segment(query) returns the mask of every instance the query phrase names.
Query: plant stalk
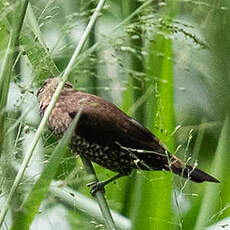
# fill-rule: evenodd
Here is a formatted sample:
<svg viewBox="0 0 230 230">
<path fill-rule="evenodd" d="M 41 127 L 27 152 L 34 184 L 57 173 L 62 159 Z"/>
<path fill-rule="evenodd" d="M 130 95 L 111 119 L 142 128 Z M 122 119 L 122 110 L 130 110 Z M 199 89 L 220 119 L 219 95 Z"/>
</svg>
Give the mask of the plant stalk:
<svg viewBox="0 0 230 230">
<path fill-rule="evenodd" d="M 97 200 L 103 216 L 104 216 L 105 222 L 106 225 L 108 229 L 114 230 L 115 228 L 115 224 L 111 214 L 110 210 L 103 193 L 102 191 L 98 190 L 95 195 L 95 196 Z M 98 180 L 96 176 L 95 170 L 94 169 L 92 163 L 81 154 L 80 156 L 88 174 L 93 175 L 93 181 L 97 182 Z"/>
</svg>

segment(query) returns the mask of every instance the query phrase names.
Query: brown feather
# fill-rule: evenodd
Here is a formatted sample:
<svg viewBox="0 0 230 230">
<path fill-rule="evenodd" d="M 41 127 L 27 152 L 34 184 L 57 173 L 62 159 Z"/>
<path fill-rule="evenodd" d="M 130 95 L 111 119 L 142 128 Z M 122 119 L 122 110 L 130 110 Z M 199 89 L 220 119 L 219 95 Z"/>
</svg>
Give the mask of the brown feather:
<svg viewBox="0 0 230 230">
<path fill-rule="evenodd" d="M 209 181 L 214 182 L 218 182 L 218 180 L 198 169 L 193 168 L 174 156 L 168 153 L 162 145 L 157 137 L 135 120 L 127 115 L 113 104 L 97 96 L 90 94 L 74 90 L 70 83 L 66 83 L 59 97 L 49 118 L 48 123 L 49 128 L 59 134 L 63 134 L 79 111 L 82 110 L 75 134 L 72 140 L 72 147 L 75 152 L 80 152 L 93 161 L 109 169 L 125 174 L 136 168 L 147 170 L 170 170 L 174 173 L 190 179 L 196 182 Z M 49 104 L 53 94 L 60 80 L 57 78 L 49 78 L 38 92 L 38 96 L 40 103 L 40 108 L 42 117 L 45 110 Z"/>
</svg>

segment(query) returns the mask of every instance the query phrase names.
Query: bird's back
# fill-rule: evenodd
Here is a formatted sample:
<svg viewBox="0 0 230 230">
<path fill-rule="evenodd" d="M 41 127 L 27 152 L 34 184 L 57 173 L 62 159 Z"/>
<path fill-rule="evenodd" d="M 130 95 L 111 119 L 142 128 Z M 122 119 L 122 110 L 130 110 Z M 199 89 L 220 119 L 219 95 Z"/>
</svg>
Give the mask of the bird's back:
<svg viewBox="0 0 230 230">
<path fill-rule="evenodd" d="M 100 97 L 82 92 L 77 91 L 72 89 L 72 85 L 68 83 L 64 88 L 58 100 L 55 105 L 48 122 L 50 129 L 62 135 L 79 111 L 81 110 L 81 114 L 74 134 L 72 140 L 72 147 L 75 152 L 84 154 L 88 158 L 106 168 L 126 174 L 135 168 L 147 170 L 160 170 L 164 169 L 189 178 L 195 182 L 209 181 L 218 182 L 216 179 L 198 169 L 195 169 L 190 166 L 184 164 L 184 162 L 174 156 L 170 155 L 161 144 L 157 137 L 135 120 L 127 115 L 116 106 Z M 55 90 L 55 85 L 59 81 L 55 80 L 49 79 L 44 86 L 40 89 L 38 94 L 40 102 L 40 107 L 42 116 L 47 107 Z"/>
</svg>

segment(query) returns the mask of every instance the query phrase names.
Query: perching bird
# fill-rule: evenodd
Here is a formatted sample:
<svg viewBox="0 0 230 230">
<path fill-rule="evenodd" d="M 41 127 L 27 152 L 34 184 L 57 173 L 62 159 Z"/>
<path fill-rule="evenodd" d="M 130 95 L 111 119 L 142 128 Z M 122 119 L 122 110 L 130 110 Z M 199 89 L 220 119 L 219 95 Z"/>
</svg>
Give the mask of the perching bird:
<svg viewBox="0 0 230 230">
<path fill-rule="evenodd" d="M 73 89 L 71 84 L 68 81 L 65 85 L 53 109 L 48 121 L 48 128 L 58 134 L 63 134 L 67 129 L 74 118 L 81 108 L 81 114 L 71 141 L 71 147 L 74 152 L 82 154 L 88 159 L 104 167 L 113 171 L 118 172 L 118 175 L 106 181 L 94 183 L 90 192 L 93 194 L 99 189 L 103 189 L 106 184 L 122 176 L 129 175 L 133 169 L 150 170 L 163 170 L 170 171 L 198 183 L 206 181 L 219 183 L 218 180 L 199 169 L 186 164 L 175 156 L 170 154 L 162 145 L 157 137 L 135 120 L 127 115 L 113 104 L 97 96 L 79 91 Z M 40 110 L 42 117 L 48 106 L 60 80 L 59 78 L 49 78 L 38 92 L 38 96 L 40 103 Z"/>
</svg>

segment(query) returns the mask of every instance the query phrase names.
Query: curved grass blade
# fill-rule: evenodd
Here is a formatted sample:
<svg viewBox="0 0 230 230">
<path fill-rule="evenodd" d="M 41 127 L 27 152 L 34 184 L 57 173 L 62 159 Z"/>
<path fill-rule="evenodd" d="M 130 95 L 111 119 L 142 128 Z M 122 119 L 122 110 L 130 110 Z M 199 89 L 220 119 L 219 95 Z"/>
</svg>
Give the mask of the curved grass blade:
<svg viewBox="0 0 230 230">
<path fill-rule="evenodd" d="M 218 184 L 207 184 L 206 187 L 205 194 L 203 198 L 201 206 L 195 226 L 195 230 L 203 228 L 208 224 L 211 224 L 213 222 L 211 218 L 214 214 L 214 217 L 216 212 L 221 210 L 217 210 L 218 206 L 219 200 L 222 199 L 222 203 L 227 203 L 226 199 L 229 200 L 229 172 L 229 163 L 230 157 L 229 153 L 230 137 L 229 139 L 230 133 L 230 115 L 227 114 L 221 133 L 219 140 L 218 145 L 212 167 L 212 171 L 215 176 L 219 179 L 221 183 L 217 185 Z M 220 196 L 220 190 L 222 195 Z"/>
<path fill-rule="evenodd" d="M 19 36 L 21 31 L 22 26 L 28 3 L 28 0 L 22 0 L 24 1 L 19 1 L 15 5 L 12 29 L 11 27 L 10 32 L 8 44 L 3 60 L 0 70 L 0 138 L 0 155 L 1 153 L 1 149 L 3 144 L 4 130 L 4 124 L 5 114 L 4 110 L 6 105 L 8 95 L 10 79 L 14 63 L 16 59 L 16 55 L 15 54 Z"/>
<path fill-rule="evenodd" d="M 152 80 L 148 83 L 146 83 L 146 92 L 155 92 L 155 94 L 150 95 L 146 101 L 145 115 L 146 119 L 146 126 L 156 134 L 164 144 L 165 144 L 172 153 L 174 149 L 174 139 L 172 135 L 175 127 L 174 120 L 174 103 L 173 62 L 172 41 L 160 34 L 155 35 L 155 39 L 149 43 L 149 54 L 146 65 L 146 71 L 148 75 Z M 136 202 L 135 211 L 132 219 L 134 223 L 133 229 L 169 229 L 173 229 L 174 226 L 171 226 L 172 220 L 171 196 L 172 192 L 172 176 L 170 173 L 160 172 L 146 172 L 139 180 L 137 184 L 137 189 L 139 192 L 136 197 Z M 167 2 L 171 4 L 169 15 L 175 14 L 174 7 L 174 3 Z"/>
<path fill-rule="evenodd" d="M 20 210 L 16 215 L 15 220 L 11 229 L 14 230 L 24 229 L 25 230 L 29 228 L 39 208 L 41 203 L 45 197 L 49 189 L 50 184 L 52 180 L 55 176 L 58 166 L 65 151 L 67 147 L 70 142 L 72 135 L 80 116 L 80 112 L 79 112 L 61 140 L 54 150 L 48 163 L 44 169 L 41 175 L 33 187 L 24 204 Z"/>
</svg>

